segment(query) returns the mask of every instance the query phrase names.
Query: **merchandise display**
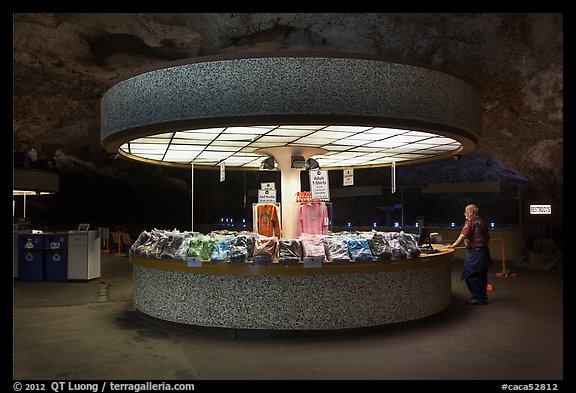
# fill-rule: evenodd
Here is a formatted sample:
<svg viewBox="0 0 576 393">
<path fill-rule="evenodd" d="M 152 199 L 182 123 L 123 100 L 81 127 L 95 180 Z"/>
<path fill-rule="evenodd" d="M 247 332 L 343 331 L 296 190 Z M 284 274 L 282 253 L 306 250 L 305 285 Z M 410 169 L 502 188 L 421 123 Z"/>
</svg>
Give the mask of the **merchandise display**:
<svg viewBox="0 0 576 393">
<path fill-rule="evenodd" d="M 252 258 L 254 251 L 255 239 L 256 239 L 255 235 L 247 232 L 245 233 L 243 232 L 236 237 L 233 241 L 230 251 L 230 261 L 235 263 L 239 263 L 246 262 L 247 259 Z"/>
<path fill-rule="evenodd" d="M 303 233 L 300 237 L 302 241 L 303 251 L 303 257 L 321 257 L 325 259 L 326 255 L 323 240 L 323 235 L 310 235 Z"/>
<path fill-rule="evenodd" d="M 351 258 L 354 262 L 371 261 L 373 260 L 373 256 L 370 249 L 368 242 L 364 239 L 354 236 L 347 239 L 348 248 Z"/>
<path fill-rule="evenodd" d="M 328 234 L 329 230 L 329 221 L 328 208 L 324 202 L 307 202 L 301 204 L 299 207 L 298 214 L 296 235 L 298 238 L 302 233 L 311 235 L 322 234 Z"/>
<path fill-rule="evenodd" d="M 258 204 L 255 205 L 257 213 L 257 230 L 258 234 L 269 237 L 273 236 L 280 237 L 280 227 L 278 207 L 276 204 L 266 203 Z"/>
<path fill-rule="evenodd" d="M 257 261 L 261 263 L 272 263 L 276 256 L 277 246 L 278 242 L 278 238 L 274 237 L 259 236 L 255 241 L 253 257 Z"/>
<path fill-rule="evenodd" d="M 226 235 L 221 237 L 215 244 L 212 253 L 210 257 L 210 261 L 217 262 L 228 261 L 230 257 L 230 252 L 232 244 L 234 237 L 231 235 Z"/>
<path fill-rule="evenodd" d="M 256 232 L 215 231 L 205 234 L 189 232 L 165 231 L 155 229 L 141 234 L 131 250 L 134 280 L 133 304 L 138 311 L 158 319 L 182 324 L 212 328 L 274 330 L 331 330 L 384 325 L 418 319 L 437 313 L 452 303 L 451 281 L 453 250 L 414 257 L 413 236 L 402 232 L 356 231 L 309 235 L 304 233 L 299 238 L 281 239 L 261 235 Z M 186 260 L 179 259 L 187 245 Z"/>
<path fill-rule="evenodd" d="M 324 245 L 325 247 L 326 257 L 329 262 L 351 262 L 350 255 L 348 249 L 348 244 L 345 238 L 341 236 L 328 235 L 323 238 Z"/>
<path fill-rule="evenodd" d="M 297 263 L 302 260 L 302 244 L 301 240 L 297 239 L 280 239 L 278 243 L 278 263 Z"/>
<path fill-rule="evenodd" d="M 417 242 L 418 235 L 402 232 L 385 232 L 377 231 L 331 232 L 327 234 L 312 234 L 302 233 L 298 239 L 280 239 L 275 236 L 264 236 L 258 233 L 249 231 L 214 231 L 205 235 L 197 232 L 180 232 L 175 229 L 171 231 L 154 229 L 150 231 L 143 231 L 129 249 L 133 255 L 150 258 L 185 260 L 189 257 L 196 257 L 205 262 L 264 263 L 302 263 L 305 257 L 321 257 L 324 262 L 371 262 L 397 261 L 419 257 L 420 251 Z"/>
</svg>

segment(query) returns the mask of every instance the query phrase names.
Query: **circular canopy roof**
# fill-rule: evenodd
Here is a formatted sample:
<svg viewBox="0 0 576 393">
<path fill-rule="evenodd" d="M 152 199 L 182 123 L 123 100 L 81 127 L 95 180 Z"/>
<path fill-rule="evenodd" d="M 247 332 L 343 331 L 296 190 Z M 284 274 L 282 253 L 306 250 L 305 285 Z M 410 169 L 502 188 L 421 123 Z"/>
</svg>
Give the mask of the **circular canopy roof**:
<svg viewBox="0 0 576 393">
<path fill-rule="evenodd" d="M 198 58 L 185 63 L 176 63 L 126 79 L 110 89 L 103 97 L 101 111 L 101 141 L 108 151 L 138 160 L 166 165 L 187 166 L 191 164 L 212 167 L 222 164 L 243 169 L 258 169 L 262 160 L 257 151 L 272 147 L 314 147 L 326 150 L 325 154 L 314 157 L 322 168 L 369 167 L 437 159 L 470 152 L 475 146 L 479 137 L 480 104 L 474 90 L 465 82 L 453 76 L 430 68 L 389 62 L 373 57 L 336 54 L 276 54 L 237 58 Z"/>
</svg>

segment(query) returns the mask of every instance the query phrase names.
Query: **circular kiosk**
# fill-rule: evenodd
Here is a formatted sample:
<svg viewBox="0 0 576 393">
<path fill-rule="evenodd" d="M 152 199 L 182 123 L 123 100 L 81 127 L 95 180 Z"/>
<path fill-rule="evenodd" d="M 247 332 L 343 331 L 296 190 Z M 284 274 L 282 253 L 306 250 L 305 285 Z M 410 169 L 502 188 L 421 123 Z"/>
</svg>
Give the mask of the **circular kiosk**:
<svg viewBox="0 0 576 393">
<path fill-rule="evenodd" d="M 259 170 L 265 160 L 273 159 L 281 172 L 282 238 L 295 239 L 301 166 L 294 165 L 295 159 L 312 160 L 323 170 L 392 166 L 447 158 L 472 152 L 479 139 L 480 121 L 480 102 L 473 88 L 463 80 L 429 66 L 390 62 L 374 56 L 317 52 L 279 52 L 270 54 L 258 53 L 235 57 L 206 57 L 177 62 L 123 80 L 106 92 L 101 101 L 101 144 L 112 154 L 144 162 L 192 169 L 224 166 L 228 169 Z M 184 261 L 156 260 L 134 257 L 134 305 L 143 313 L 163 320 L 199 326 L 241 329 L 303 330 L 328 330 L 375 326 L 418 319 L 437 313 L 451 304 L 451 250 L 396 263 L 324 264 L 319 268 L 308 269 L 303 266 L 262 266 L 207 263 L 199 267 L 188 267 Z"/>
</svg>

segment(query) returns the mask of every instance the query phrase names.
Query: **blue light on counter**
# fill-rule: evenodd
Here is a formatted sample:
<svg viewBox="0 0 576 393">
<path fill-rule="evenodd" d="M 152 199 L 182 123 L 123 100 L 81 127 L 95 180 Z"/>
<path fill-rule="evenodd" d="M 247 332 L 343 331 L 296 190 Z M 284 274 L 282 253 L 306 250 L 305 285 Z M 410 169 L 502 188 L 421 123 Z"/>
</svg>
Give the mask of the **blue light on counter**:
<svg viewBox="0 0 576 393">
<path fill-rule="evenodd" d="M 455 223 L 453 222 L 450 224 L 451 228 L 455 228 Z"/>
<path fill-rule="evenodd" d="M 394 222 L 394 226 L 395 228 L 399 228 L 400 226 L 398 222 Z"/>
<path fill-rule="evenodd" d="M 377 227 L 377 223 L 375 221 L 373 224 L 373 227 Z"/>
<path fill-rule="evenodd" d="M 495 223 L 493 222 L 491 222 L 490 225 L 491 228 L 494 228 L 495 227 Z"/>
<path fill-rule="evenodd" d="M 351 227 L 351 222 L 348 222 L 347 225 L 347 227 Z"/>
<path fill-rule="evenodd" d="M 416 222 L 415 225 L 416 228 L 420 227 L 419 226 L 418 222 Z"/>
</svg>

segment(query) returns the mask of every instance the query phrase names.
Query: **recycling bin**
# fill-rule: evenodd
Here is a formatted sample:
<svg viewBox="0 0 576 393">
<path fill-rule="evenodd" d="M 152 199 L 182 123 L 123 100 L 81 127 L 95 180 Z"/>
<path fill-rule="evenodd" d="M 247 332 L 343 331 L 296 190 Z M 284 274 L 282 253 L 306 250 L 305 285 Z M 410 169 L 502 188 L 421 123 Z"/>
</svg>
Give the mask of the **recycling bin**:
<svg viewBox="0 0 576 393">
<path fill-rule="evenodd" d="M 19 258 L 20 281 L 44 281 L 44 275 L 43 234 L 20 234 L 18 238 Z"/>
<path fill-rule="evenodd" d="M 46 276 L 46 281 L 65 282 L 68 280 L 68 233 L 44 233 L 44 256 Z"/>
</svg>

